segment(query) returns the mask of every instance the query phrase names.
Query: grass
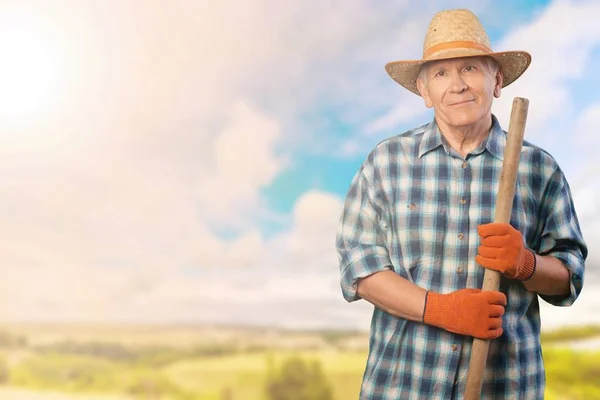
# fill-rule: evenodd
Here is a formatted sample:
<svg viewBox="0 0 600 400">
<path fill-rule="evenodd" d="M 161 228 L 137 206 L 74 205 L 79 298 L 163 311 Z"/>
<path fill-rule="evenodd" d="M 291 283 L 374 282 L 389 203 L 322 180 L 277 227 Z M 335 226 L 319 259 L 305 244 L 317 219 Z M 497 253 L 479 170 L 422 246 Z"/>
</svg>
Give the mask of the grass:
<svg viewBox="0 0 600 400">
<path fill-rule="evenodd" d="M 551 343 L 571 341 L 588 339 L 600 336 L 600 326 L 596 325 L 587 325 L 583 326 L 564 327 L 550 332 L 542 332 L 541 337 L 542 343 Z"/>
<path fill-rule="evenodd" d="M 306 359 L 318 359 L 322 364 L 323 370 L 333 387 L 335 400 L 358 398 L 359 390 L 366 359 L 367 352 L 324 352 L 312 351 L 294 352 L 279 351 L 274 353 L 254 354 L 243 354 L 216 358 L 212 360 L 197 360 L 181 362 L 172 365 L 165 370 L 170 379 L 185 388 L 199 391 L 208 398 L 219 399 L 218 395 L 226 388 L 232 388 L 233 398 L 241 400 L 263 400 L 262 387 L 267 371 L 269 357 L 277 364 L 287 357 L 298 355 Z M 546 400 L 585 400 L 600 399 L 600 352 L 577 352 L 562 348 L 544 349 L 544 357 L 546 365 L 547 385 Z"/>
<path fill-rule="evenodd" d="M 358 397 L 359 390 L 366 359 L 366 352 L 333 352 L 311 351 L 277 351 L 272 352 L 249 354 L 241 354 L 211 359 L 178 362 L 166 368 L 165 373 L 174 382 L 183 388 L 189 390 L 199 391 L 206 396 L 213 396 L 219 394 L 226 388 L 231 388 L 234 399 L 245 400 L 263 400 L 263 384 L 267 373 L 269 360 L 278 365 L 286 358 L 294 356 L 300 356 L 307 360 L 320 360 L 324 372 L 330 381 L 335 395 L 335 399 L 344 400 Z"/>
<path fill-rule="evenodd" d="M 299 356 L 306 360 L 317 360 L 331 385 L 336 400 L 357 399 L 367 356 L 368 334 L 357 332 L 298 332 L 228 328 L 219 337 L 217 328 L 173 327 L 105 327 L 83 326 L 59 327 L 22 326 L 11 329 L 12 333 L 23 336 L 27 341 L 5 339 L 1 355 L 10 373 L 10 379 L 0 392 L 0 399 L 21 400 L 75 400 L 86 399 L 111 400 L 136 399 L 130 394 L 150 383 L 167 395 L 156 399 L 211 400 L 265 400 L 264 389 L 269 362 L 279 365 L 287 358 Z M 564 347 L 564 343 L 600 336 L 600 326 L 584 326 L 567 328 L 542 334 L 543 350 L 548 384 L 545 399 L 550 400 L 600 399 L 600 351 L 589 351 L 582 352 Z M 323 343 L 321 348 L 310 349 L 313 343 Z M 351 350 L 357 344 L 363 348 Z"/>
</svg>

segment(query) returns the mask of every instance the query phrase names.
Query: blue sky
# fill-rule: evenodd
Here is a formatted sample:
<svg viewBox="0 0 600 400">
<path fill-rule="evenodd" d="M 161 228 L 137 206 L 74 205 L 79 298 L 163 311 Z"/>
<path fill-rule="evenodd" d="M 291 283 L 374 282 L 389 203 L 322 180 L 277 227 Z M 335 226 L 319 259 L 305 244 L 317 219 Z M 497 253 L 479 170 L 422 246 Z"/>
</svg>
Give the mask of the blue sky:
<svg viewBox="0 0 600 400">
<path fill-rule="evenodd" d="M 0 51 L 13 56 L 0 69 L 0 77 L 16 89 L 0 94 L 2 155 L 0 167 L 5 193 L 0 199 L 0 246 L 7 278 L 0 282 L 4 320 L 187 322 L 217 322 L 319 327 L 338 326 L 367 328 L 371 307 L 364 302 L 346 304 L 341 297 L 334 235 L 346 190 L 360 163 L 379 141 L 430 121 L 432 115 L 419 98 L 395 84 L 383 70 L 387 61 L 420 57 L 428 23 L 435 12 L 449 8 L 470 8 L 480 17 L 496 50 L 530 50 L 534 61 L 522 78 L 504 90 L 492 109 L 506 129 L 513 96 L 531 100 L 525 138 L 551 152 L 568 176 L 590 251 L 586 289 L 573 309 L 542 308 L 547 326 L 600 321 L 596 311 L 600 304 L 591 293 L 599 287 L 600 188 L 596 128 L 600 123 L 600 23 L 600 3 L 593 1 L 488 1 L 381 2 L 361 0 L 276 2 L 269 0 L 213 3 L 174 1 L 166 5 L 136 5 L 121 1 L 39 2 L 34 8 L 15 2 L 2 4 L 7 41 L 0 41 Z"/>
<path fill-rule="evenodd" d="M 295 202 L 302 193 L 312 189 L 327 191 L 341 197 L 345 195 L 352 177 L 370 149 L 382 139 L 412 128 L 428 121 L 432 114 L 426 110 L 419 117 L 393 125 L 384 131 L 362 142 L 363 146 L 351 154 L 342 157 L 328 150 L 332 145 L 332 140 L 341 143 L 359 134 L 365 125 L 387 113 L 390 107 L 397 104 L 395 99 L 402 90 L 382 71 L 381 62 L 368 65 L 362 71 L 372 83 L 372 90 L 376 95 L 378 85 L 386 87 L 387 103 L 382 98 L 382 103 L 357 121 L 348 121 L 345 113 L 352 112 L 355 105 L 344 99 L 334 97 L 323 102 L 317 99 L 310 108 L 298 110 L 295 123 L 303 125 L 305 130 L 300 134 L 306 134 L 313 139 L 310 146 L 303 148 L 292 147 L 288 150 L 294 160 L 293 165 L 281 171 L 271 184 L 265 186 L 260 190 L 272 211 L 286 214 L 292 210 Z M 550 1 L 511 1 L 504 2 L 491 12 L 481 14 L 480 18 L 485 25 L 493 45 L 497 45 L 512 27 L 529 23 L 544 12 Z M 600 82 L 594 73 L 574 79 L 569 84 L 576 96 L 578 107 L 582 107 L 595 99 Z M 570 164 L 575 164 L 571 151 L 565 151 L 565 144 L 561 142 L 546 141 L 538 136 L 535 141 L 550 151 L 560 160 L 565 160 L 567 169 Z M 267 235 L 287 228 L 287 226 L 269 221 L 262 226 L 262 232 Z M 395 57 L 416 58 L 419 54 L 389 54 L 383 53 L 383 57 L 388 56 L 390 61 Z M 460 2 L 441 6 L 444 7 L 461 7 Z M 386 40 L 385 36 L 371 38 L 379 41 Z M 595 64 L 588 67 L 589 71 L 595 71 Z M 352 77 L 349 76 L 348 85 L 352 85 Z M 593 62 L 600 63 L 599 59 L 591 58 Z"/>
<path fill-rule="evenodd" d="M 350 180 L 366 154 L 381 138 L 415 127 L 412 120 L 395 126 L 365 143 L 365 147 L 353 154 L 345 157 L 336 156 L 327 150 L 315 152 L 310 149 L 290 149 L 295 161 L 294 166 L 282 172 L 272 184 L 264 188 L 264 194 L 276 211 L 289 212 L 298 196 L 303 192 L 311 188 L 316 188 L 329 191 L 341 196 L 345 194 Z M 307 109 L 298 110 L 298 118 L 309 120 L 305 128 L 314 139 L 314 147 L 320 147 L 318 141 L 322 136 L 333 137 L 338 140 L 350 138 L 359 133 L 363 125 L 387 112 L 391 106 L 396 104 L 395 98 L 402 90 L 383 71 L 381 63 L 372 63 L 362 71 L 374 85 L 372 91 L 376 94 L 378 85 L 385 86 L 388 95 L 387 104 L 383 98 L 380 107 L 373 110 L 357 123 L 347 122 L 344 107 L 349 102 L 345 99 L 333 98 L 326 102 L 315 101 L 314 106 Z M 504 2 L 502 6 L 516 12 L 512 24 L 528 22 L 547 5 L 548 1 L 514 2 Z M 483 22 L 490 21 L 488 32 L 493 44 L 497 43 L 510 28 L 510 24 L 500 24 L 494 16 L 484 14 L 481 18 Z M 381 58 L 387 56 L 390 61 L 395 57 L 418 58 L 418 53 L 410 54 L 380 54 Z M 384 37 L 373 37 L 372 40 L 384 41 L 388 38 Z M 421 117 L 414 123 L 427 122 L 426 118 Z M 348 76 L 348 86 L 353 85 L 352 77 Z M 584 94 L 587 85 L 583 84 L 580 90 Z M 351 103 L 348 108 L 354 107 Z"/>
</svg>

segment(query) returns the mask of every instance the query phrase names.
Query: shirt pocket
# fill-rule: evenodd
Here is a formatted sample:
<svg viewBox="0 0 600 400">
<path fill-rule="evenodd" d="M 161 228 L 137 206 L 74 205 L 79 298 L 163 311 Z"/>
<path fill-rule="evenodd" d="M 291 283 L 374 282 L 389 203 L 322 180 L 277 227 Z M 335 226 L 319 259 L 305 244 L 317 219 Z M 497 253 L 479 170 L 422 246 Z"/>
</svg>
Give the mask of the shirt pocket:
<svg viewBox="0 0 600 400">
<path fill-rule="evenodd" d="M 441 265 L 447 222 L 447 208 L 446 204 L 429 201 L 408 200 L 399 203 L 395 206 L 392 224 L 393 241 L 394 245 L 391 251 L 393 257 L 397 259 L 399 272 L 411 281 L 420 280 L 430 275 L 433 269 L 437 268 Z"/>
</svg>

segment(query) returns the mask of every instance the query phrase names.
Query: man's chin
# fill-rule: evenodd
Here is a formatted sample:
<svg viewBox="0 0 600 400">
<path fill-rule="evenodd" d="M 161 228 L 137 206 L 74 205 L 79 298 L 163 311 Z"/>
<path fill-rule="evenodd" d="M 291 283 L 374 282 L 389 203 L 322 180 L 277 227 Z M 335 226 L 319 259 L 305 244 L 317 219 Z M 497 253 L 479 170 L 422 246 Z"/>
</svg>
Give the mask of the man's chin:
<svg viewBox="0 0 600 400">
<path fill-rule="evenodd" d="M 473 126 L 481 122 L 481 121 L 485 116 L 478 113 L 463 113 L 465 114 L 456 115 L 449 118 L 449 122 L 451 126 L 464 128 L 466 127 Z"/>
</svg>

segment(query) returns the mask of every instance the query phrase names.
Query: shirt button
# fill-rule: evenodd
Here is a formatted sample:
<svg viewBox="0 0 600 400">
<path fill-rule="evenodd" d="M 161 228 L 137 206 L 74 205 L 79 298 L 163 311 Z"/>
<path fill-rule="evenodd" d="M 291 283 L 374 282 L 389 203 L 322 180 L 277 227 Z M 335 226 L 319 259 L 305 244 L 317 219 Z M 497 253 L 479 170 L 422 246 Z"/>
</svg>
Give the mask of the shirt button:
<svg viewBox="0 0 600 400">
<path fill-rule="evenodd" d="M 458 236 L 459 240 L 462 240 L 464 238 L 464 234 L 463 233 L 459 233 Z"/>
<path fill-rule="evenodd" d="M 408 206 L 409 209 L 414 210 L 416 206 L 414 205 L 416 204 L 412 203 Z"/>
<path fill-rule="evenodd" d="M 466 198 L 462 197 L 464 198 L 461 198 L 460 202 L 462 205 L 466 204 Z"/>
<path fill-rule="evenodd" d="M 456 271 L 456 273 L 460 275 L 461 273 L 462 275 L 463 270 L 464 269 L 460 266 L 459 266 Z"/>
<path fill-rule="evenodd" d="M 452 351 L 456 351 L 458 347 L 456 344 L 454 344 L 451 346 L 452 350 Z"/>
<path fill-rule="evenodd" d="M 462 167 L 464 170 L 467 166 L 469 164 L 465 161 L 463 161 L 462 166 Z"/>
</svg>

